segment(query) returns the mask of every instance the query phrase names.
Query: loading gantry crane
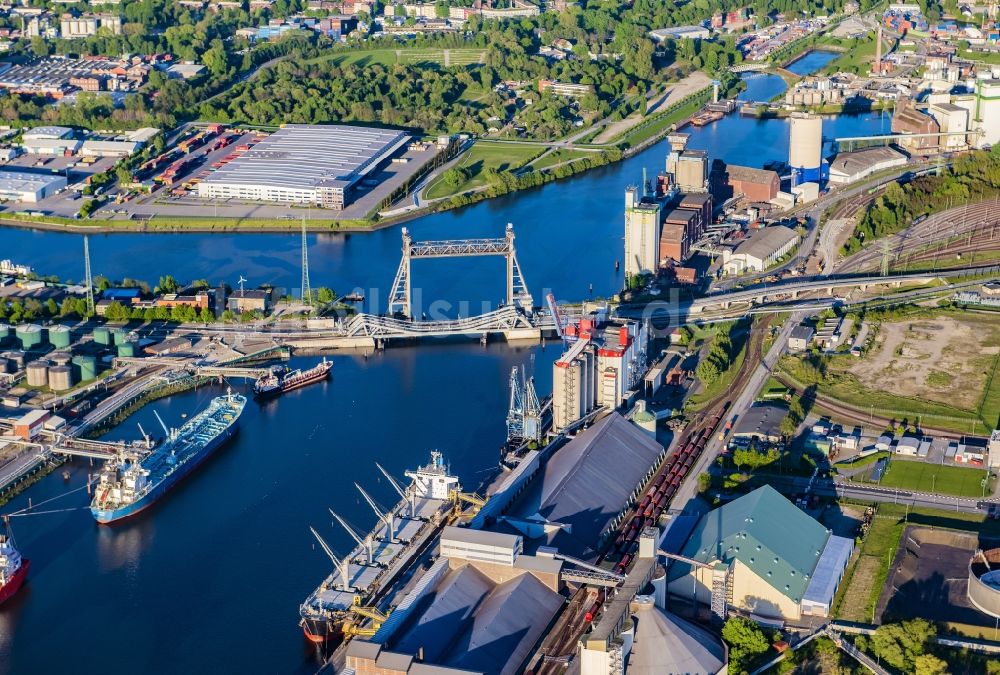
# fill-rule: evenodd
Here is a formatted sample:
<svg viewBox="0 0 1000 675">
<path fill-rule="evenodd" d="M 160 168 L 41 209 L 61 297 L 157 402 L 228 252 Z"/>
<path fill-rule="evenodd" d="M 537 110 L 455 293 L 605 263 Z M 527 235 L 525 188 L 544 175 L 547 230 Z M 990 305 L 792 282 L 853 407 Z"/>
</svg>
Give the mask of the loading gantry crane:
<svg viewBox="0 0 1000 675">
<path fill-rule="evenodd" d="M 475 493 L 471 493 L 463 492 L 458 489 L 452 489 L 449 494 L 449 500 L 453 503 L 452 517 L 456 518 L 464 514 L 462 507 L 464 503 L 472 506 L 470 515 L 475 515 L 485 504 L 487 499 Z"/>
<path fill-rule="evenodd" d="M 347 610 L 358 619 L 351 618 L 344 621 L 342 631 L 344 635 L 351 636 L 370 637 L 374 635 L 388 618 L 390 612 L 382 612 L 374 607 L 362 605 L 360 596 L 355 596 L 354 603 Z M 370 625 L 360 626 L 360 619 L 370 619 Z"/>
</svg>

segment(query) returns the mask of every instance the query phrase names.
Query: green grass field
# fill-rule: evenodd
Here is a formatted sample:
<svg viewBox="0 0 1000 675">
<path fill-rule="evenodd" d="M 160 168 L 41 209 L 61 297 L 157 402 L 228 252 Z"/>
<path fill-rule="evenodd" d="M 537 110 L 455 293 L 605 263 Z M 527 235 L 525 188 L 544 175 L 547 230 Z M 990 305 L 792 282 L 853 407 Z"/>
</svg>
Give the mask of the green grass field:
<svg viewBox="0 0 1000 675">
<path fill-rule="evenodd" d="M 984 469 L 942 465 L 925 462 L 896 459 L 891 461 L 880 482 L 881 486 L 929 493 L 933 492 L 962 497 L 981 497 L 984 491 L 981 482 L 987 473 Z M 990 493 L 995 483 L 994 478 L 986 488 L 986 493 Z"/>
<path fill-rule="evenodd" d="M 565 162 L 570 162 L 596 153 L 585 151 L 561 148 L 541 157 L 531 164 L 532 168 L 539 171 Z"/>
<path fill-rule="evenodd" d="M 485 172 L 489 167 L 501 171 L 510 171 L 519 168 L 543 152 L 545 148 L 541 146 L 491 142 L 479 140 L 467 151 L 458 165 L 469 172 L 469 177 L 463 184 L 453 187 L 449 185 L 440 177 L 425 191 L 424 196 L 429 199 L 449 197 L 486 184 Z"/>
<path fill-rule="evenodd" d="M 311 60 L 313 62 L 331 60 L 338 64 L 351 64 L 360 66 L 375 65 L 389 66 L 398 63 L 407 65 L 456 66 L 467 66 L 478 65 L 484 57 L 485 50 L 472 48 L 453 49 L 425 48 L 423 49 L 379 49 L 357 50 L 338 52 Z"/>
</svg>

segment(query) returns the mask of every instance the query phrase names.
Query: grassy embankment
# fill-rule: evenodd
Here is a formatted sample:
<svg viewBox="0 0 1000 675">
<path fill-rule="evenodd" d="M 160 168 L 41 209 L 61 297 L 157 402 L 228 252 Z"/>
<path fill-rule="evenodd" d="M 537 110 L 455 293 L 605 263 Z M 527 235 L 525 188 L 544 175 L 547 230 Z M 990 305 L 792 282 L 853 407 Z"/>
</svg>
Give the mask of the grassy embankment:
<svg viewBox="0 0 1000 675">
<path fill-rule="evenodd" d="M 424 196 L 428 199 L 445 198 L 487 185 L 486 170 L 493 169 L 500 171 L 515 171 L 543 153 L 547 147 L 540 145 L 524 145 L 515 143 L 495 142 L 479 140 L 467 151 L 456 167 L 465 170 L 467 177 L 462 183 L 454 186 L 447 184 L 442 174 L 426 189 Z"/>
</svg>

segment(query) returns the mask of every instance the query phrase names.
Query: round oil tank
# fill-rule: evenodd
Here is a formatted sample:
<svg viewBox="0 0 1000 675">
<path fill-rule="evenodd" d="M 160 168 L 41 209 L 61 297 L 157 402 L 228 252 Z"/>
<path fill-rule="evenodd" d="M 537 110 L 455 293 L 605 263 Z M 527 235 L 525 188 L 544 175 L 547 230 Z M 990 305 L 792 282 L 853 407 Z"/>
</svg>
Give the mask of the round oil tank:
<svg viewBox="0 0 1000 675">
<path fill-rule="evenodd" d="M 72 357 L 70 353 L 66 352 L 51 352 L 47 358 L 56 366 L 66 366 L 71 363 Z"/>
<path fill-rule="evenodd" d="M 794 113 L 789 118 L 790 123 L 789 154 L 789 166 L 794 170 L 798 171 L 797 183 L 819 180 L 821 176 L 822 150 L 823 145 L 822 132 L 822 118 L 816 115 L 801 113 Z"/>
<path fill-rule="evenodd" d="M 27 364 L 26 369 L 26 377 L 28 386 L 35 387 L 43 387 L 48 385 L 48 376 L 49 362 L 44 360 L 36 360 Z"/>
<path fill-rule="evenodd" d="M 978 550 L 974 553 L 969 565 L 967 596 L 971 604 L 980 611 L 992 617 L 1000 619 L 1000 547 L 988 550 Z"/>
<path fill-rule="evenodd" d="M 10 373 L 14 371 L 13 364 L 6 357 L 0 356 L 0 374 L 5 374 Z"/>
<path fill-rule="evenodd" d="M 43 330 L 40 325 L 32 324 L 19 325 L 16 329 L 16 335 L 20 343 L 23 350 L 30 350 L 40 345 L 43 341 Z"/>
<path fill-rule="evenodd" d="M 72 362 L 79 374 L 79 380 L 84 381 L 96 378 L 96 358 L 92 356 L 81 356 L 73 357 Z"/>
<path fill-rule="evenodd" d="M 99 327 L 94 329 L 93 334 L 93 338 L 96 343 L 103 345 L 110 345 L 110 332 L 108 328 L 104 327 Z"/>
<path fill-rule="evenodd" d="M 7 352 L 4 355 L 13 366 L 15 371 L 24 368 L 25 362 L 25 357 L 24 352 L 15 350 Z"/>
<path fill-rule="evenodd" d="M 125 341 L 117 345 L 117 355 L 120 357 L 136 357 L 136 342 Z"/>
<path fill-rule="evenodd" d="M 48 342 L 58 349 L 68 349 L 72 341 L 70 328 L 66 326 L 54 326 L 49 328 L 48 333 Z"/>
<path fill-rule="evenodd" d="M 116 345 L 121 344 L 126 341 L 127 332 L 124 328 L 115 328 L 110 331 L 111 342 L 109 343 Z"/>
<path fill-rule="evenodd" d="M 49 369 L 48 376 L 48 383 L 51 390 L 56 391 L 64 391 L 70 389 L 73 385 L 74 381 L 72 367 L 65 365 L 60 366 L 53 366 Z"/>
</svg>

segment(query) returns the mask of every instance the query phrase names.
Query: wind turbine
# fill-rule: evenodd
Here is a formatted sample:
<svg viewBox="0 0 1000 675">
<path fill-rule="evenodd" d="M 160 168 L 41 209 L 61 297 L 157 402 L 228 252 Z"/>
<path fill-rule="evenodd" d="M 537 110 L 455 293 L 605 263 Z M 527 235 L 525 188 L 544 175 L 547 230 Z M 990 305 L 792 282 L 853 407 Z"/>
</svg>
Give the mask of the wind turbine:
<svg viewBox="0 0 1000 675">
<path fill-rule="evenodd" d="M 241 297 L 245 296 L 244 295 L 244 283 L 248 280 L 241 275 L 240 276 L 238 282 L 240 289 Z"/>
</svg>

